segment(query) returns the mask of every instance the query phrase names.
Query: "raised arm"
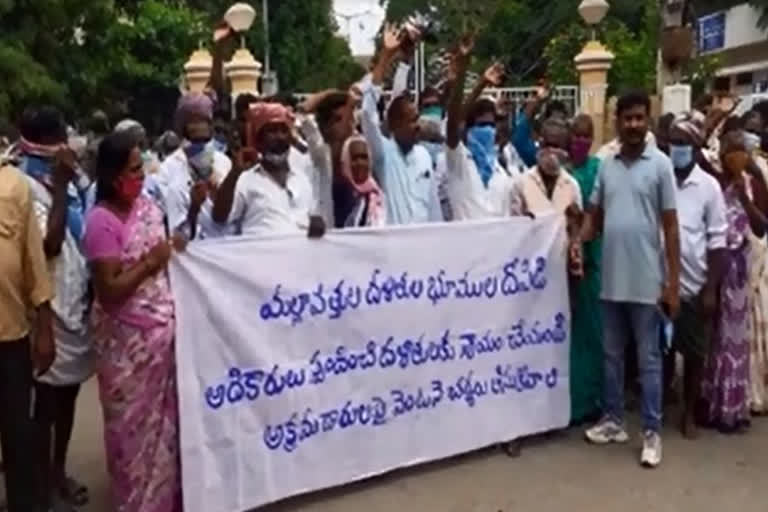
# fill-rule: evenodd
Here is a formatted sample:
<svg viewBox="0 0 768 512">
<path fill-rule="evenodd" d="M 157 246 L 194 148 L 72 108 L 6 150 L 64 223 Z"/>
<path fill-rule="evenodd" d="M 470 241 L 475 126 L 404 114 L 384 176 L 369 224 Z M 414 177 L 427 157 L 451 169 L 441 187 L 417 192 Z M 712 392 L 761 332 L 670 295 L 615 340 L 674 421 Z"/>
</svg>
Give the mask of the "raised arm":
<svg viewBox="0 0 768 512">
<path fill-rule="evenodd" d="M 470 58 L 474 45 L 474 38 L 470 35 L 464 37 L 458 47 L 451 65 L 452 69 L 452 77 L 451 75 L 452 88 L 448 105 L 446 133 L 446 144 L 451 149 L 455 149 L 459 144 L 461 137 L 460 131 L 464 118 L 463 98 L 466 78 L 466 74 Z"/>
<path fill-rule="evenodd" d="M 500 62 L 496 62 L 489 66 L 485 71 L 482 77 L 478 80 L 470 94 L 466 99 L 464 103 L 465 112 L 467 112 L 478 99 L 488 86 L 498 87 L 502 83 L 504 75 L 504 65 Z"/>
<path fill-rule="evenodd" d="M 532 123 L 536 112 L 540 107 L 543 101 L 545 101 L 548 95 L 547 91 L 536 95 L 536 97 L 528 101 L 516 117 L 512 141 L 515 148 L 527 167 L 533 167 L 536 163 L 536 158 L 537 148 L 533 139 L 532 128 Z"/>
<path fill-rule="evenodd" d="M 362 115 L 361 122 L 363 134 L 368 144 L 374 171 L 377 175 L 382 172 L 384 157 L 384 137 L 381 127 L 381 120 L 379 115 L 378 106 L 381 93 L 381 88 L 391 64 L 398 56 L 401 38 L 400 32 L 393 26 L 389 25 L 385 30 L 383 45 L 372 73 L 361 82 L 360 87 L 362 94 Z"/>
<path fill-rule="evenodd" d="M 407 91 L 408 87 L 408 78 L 411 68 L 410 64 L 403 62 L 399 62 L 392 82 L 392 96 L 396 97 Z"/>
<path fill-rule="evenodd" d="M 245 170 L 257 162 L 258 156 L 253 148 L 243 148 L 237 154 L 234 159 L 232 169 L 217 190 L 212 210 L 212 217 L 214 221 L 219 224 L 225 224 L 229 222 L 235 196 L 235 192 L 238 180 Z"/>
<path fill-rule="evenodd" d="M 383 45 L 378 55 L 378 59 L 372 71 L 371 78 L 373 84 L 377 86 L 382 86 L 393 64 L 397 59 L 400 53 L 403 40 L 403 35 L 400 29 L 396 25 L 388 24 L 385 28 L 383 36 Z"/>
<path fill-rule="evenodd" d="M 52 258 L 59 255 L 66 233 L 68 206 L 68 188 L 75 175 L 75 156 L 71 149 L 67 148 L 58 152 L 55 160 L 53 174 L 52 206 L 47 218 L 43 244 L 44 251 L 47 258 Z"/>
</svg>

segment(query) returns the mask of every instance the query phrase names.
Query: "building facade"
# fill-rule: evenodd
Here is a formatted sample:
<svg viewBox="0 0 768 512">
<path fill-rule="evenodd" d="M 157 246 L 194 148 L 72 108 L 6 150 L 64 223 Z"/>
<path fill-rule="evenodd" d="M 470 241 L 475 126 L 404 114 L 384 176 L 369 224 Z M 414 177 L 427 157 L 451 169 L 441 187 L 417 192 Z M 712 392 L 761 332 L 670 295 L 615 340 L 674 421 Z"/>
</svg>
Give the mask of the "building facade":
<svg viewBox="0 0 768 512">
<path fill-rule="evenodd" d="M 714 90 L 725 91 L 738 96 L 760 93 L 768 93 L 768 31 L 758 27 L 759 11 L 745 3 L 729 9 L 708 14 L 698 19 L 698 50 L 701 55 L 717 55 L 720 60 L 721 69 L 717 73 Z"/>
</svg>

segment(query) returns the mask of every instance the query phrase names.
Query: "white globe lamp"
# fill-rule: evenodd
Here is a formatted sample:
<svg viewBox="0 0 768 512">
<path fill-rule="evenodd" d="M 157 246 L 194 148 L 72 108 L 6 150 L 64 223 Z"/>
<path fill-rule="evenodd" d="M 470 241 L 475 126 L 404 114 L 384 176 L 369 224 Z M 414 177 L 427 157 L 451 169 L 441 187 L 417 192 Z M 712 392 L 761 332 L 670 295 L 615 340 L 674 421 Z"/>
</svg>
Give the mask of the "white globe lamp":
<svg viewBox="0 0 768 512">
<path fill-rule="evenodd" d="M 224 15 L 224 19 L 233 30 L 239 33 L 245 32 L 250 29 L 255 19 L 256 13 L 253 7 L 245 3 L 236 3 L 230 7 Z"/>
<path fill-rule="evenodd" d="M 236 3 L 229 8 L 223 17 L 232 30 L 238 33 L 241 38 L 241 48 L 236 51 L 230 61 L 224 64 L 224 70 L 231 83 L 231 94 L 233 101 L 241 94 L 248 93 L 259 94 L 258 87 L 258 81 L 261 74 L 262 66 L 245 46 L 245 34 L 252 26 L 256 16 L 256 10 L 247 3 Z"/>
<path fill-rule="evenodd" d="M 583 0 L 578 7 L 578 11 L 583 20 L 592 27 L 592 39 L 595 39 L 595 26 L 601 22 L 605 18 L 610 6 L 606 0 Z"/>
</svg>

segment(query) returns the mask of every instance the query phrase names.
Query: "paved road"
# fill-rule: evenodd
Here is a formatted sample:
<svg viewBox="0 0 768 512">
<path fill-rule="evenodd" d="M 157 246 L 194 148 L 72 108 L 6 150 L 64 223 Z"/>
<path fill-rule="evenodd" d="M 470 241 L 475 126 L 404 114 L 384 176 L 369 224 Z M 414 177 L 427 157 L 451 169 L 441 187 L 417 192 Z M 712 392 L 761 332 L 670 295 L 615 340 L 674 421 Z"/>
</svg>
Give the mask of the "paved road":
<svg viewBox="0 0 768 512">
<path fill-rule="evenodd" d="M 638 445 L 592 447 L 583 443 L 580 431 L 573 430 L 529 443 L 519 459 L 510 459 L 496 450 L 490 449 L 436 463 L 400 471 L 364 482 L 287 501 L 258 512 L 563 512 L 768 512 L 768 418 L 756 421 L 750 433 L 740 436 L 724 436 L 709 432 L 696 442 L 684 441 L 673 429 L 665 432 L 665 458 L 663 466 L 656 470 L 644 470 L 637 463 Z M 92 502 L 85 512 L 108 512 L 107 483 L 104 463 L 101 418 L 95 385 L 91 381 L 81 395 L 70 461 L 70 471 L 88 484 L 91 490 Z"/>
</svg>

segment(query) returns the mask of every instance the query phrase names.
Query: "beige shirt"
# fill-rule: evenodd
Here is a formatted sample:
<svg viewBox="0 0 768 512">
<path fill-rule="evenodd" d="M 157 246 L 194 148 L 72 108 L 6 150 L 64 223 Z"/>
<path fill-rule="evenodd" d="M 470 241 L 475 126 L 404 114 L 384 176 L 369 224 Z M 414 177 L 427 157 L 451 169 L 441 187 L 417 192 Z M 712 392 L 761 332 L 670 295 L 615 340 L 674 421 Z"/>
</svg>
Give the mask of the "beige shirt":
<svg viewBox="0 0 768 512">
<path fill-rule="evenodd" d="M 0 342 L 18 340 L 29 334 L 30 326 L 28 316 L 29 308 L 38 306 L 53 299 L 53 286 L 48 272 L 41 233 L 36 219 L 29 186 L 23 174 L 14 167 L 0 167 Z"/>
<path fill-rule="evenodd" d="M 549 213 L 563 214 L 572 204 L 582 208 L 582 202 L 579 184 L 565 169 L 561 169 L 552 193 L 552 198 L 548 197 L 546 189 L 537 168 L 534 167 L 515 180 L 512 196 L 511 215 L 524 215 L 530 213 L 537 216 Z"/>
</svg>

